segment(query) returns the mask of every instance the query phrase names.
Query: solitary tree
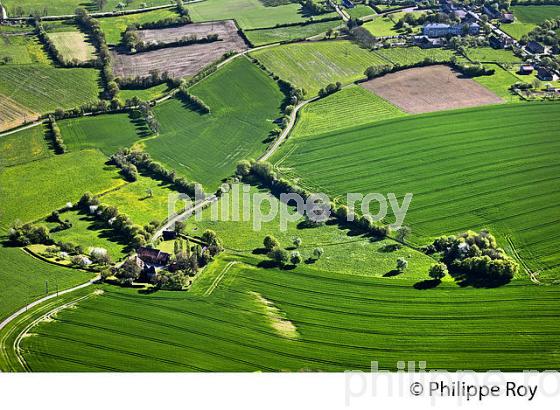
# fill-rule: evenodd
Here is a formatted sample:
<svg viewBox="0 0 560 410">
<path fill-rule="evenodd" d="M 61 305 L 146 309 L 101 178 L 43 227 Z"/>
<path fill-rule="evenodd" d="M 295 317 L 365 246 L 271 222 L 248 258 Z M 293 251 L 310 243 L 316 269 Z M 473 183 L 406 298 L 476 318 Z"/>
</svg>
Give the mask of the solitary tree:
<svg viewBox="0 0 560 410">
<path fill-rule="evenodd" d="M 303 240 L 299 237 L 295 237 L 293 240 L 293 243 L 295 247 L 299 247 L 301 245 L 302 241 Z"/>
<path fill-rule="evenodd" d="M 290 260 L 293 265 L 296 265 L 302 262 L 302 258 L 300 252 L 296 251 L 293 251 L 291 255 L 291 256 Z"/>
<path fill-rule="evenodd" d="M 268 257 L 274 261 L 281 267 L 285 266 L 288 262 L 290 259 L 290 254 L 285 250 L 279 247 L 276 247 L 270 251 L 268 255 Z"/>
<path fill-rule="evenodd" d="M 320 259 L 324 252 L 323 248 L 319 247 L 318 247 L 314 249 L 313 254 L 316 260 Z"/>
<path fill-rule="evenodd" d="M 264 238 L 263 243 L 263 244 L 266 250 L 269 251 L 273 250 L 275 248 L 279 247 L 280 245 L 279 241 L 273 236 L 272 235 L 268 235 Z"/>
<path fill-rule="evenodd" d="M 441 263 L 434 263 L 429 269 L 429 276 L 434 279 L 439 280 L 440 280 L 444 277 L 445 277 L 448 272 L 447 267 L 445 264 Z"/>
<path fill-rule="evenodd" d="M 402 225 L 397 231 L 397 238 L 400 242 L 404 242 L 407 236 L 409 236 L 411 232 L 411 229 L 407 226 Z"/>
<path fill-rule="evenodd" d="M 408 261 L 404 258 L 401 257 L 397 259 L 397 269 L 399 272 L 403 272 L 407 269 L 408 265 Z"/>
</svg>

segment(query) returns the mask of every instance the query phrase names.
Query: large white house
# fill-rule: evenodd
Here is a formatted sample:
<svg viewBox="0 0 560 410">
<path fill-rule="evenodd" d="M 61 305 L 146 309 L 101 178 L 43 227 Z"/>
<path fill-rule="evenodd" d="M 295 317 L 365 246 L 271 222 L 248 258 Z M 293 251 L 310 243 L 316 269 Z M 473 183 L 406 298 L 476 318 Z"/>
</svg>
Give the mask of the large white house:
<svg viewBox="0 0 560 410">
<path fill-rule="evenodd" d="M 457 24 L 453 25 L 441 23 L 428 23 L 423 28 L 423 35 L 431 38 L 444 37 L 448 35 L 462 35 L 464 28 L 465 24 Z M 475 35 L 479 33 L 480 27 L 477 23 L 468 24 L 467 33 L 471 35 Z"/>
</svg>

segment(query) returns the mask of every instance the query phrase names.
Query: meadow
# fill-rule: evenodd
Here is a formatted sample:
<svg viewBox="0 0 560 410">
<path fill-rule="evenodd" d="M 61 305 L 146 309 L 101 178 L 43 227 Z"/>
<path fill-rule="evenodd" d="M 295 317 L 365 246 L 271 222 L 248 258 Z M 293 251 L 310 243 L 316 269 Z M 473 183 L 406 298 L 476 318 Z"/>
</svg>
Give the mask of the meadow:
<svg viewBox="0 0 560 410">
<path fill-rule="evenodd" d="M 349 41 L 338 40 L 322 42 L 286 44 L 255 51 L 250 54 L 276 75 L 283 79 L 288 81 L 305 90 L 308 97 L 316 95 L 319 90 L 330 83 L 340 82 L 344 85 L 366 77 L 364 72 L 368 66 L 395 64 L 406 66 L 417 64 L 428 57 L 438 62 L 449 61 L 453 54 L 450 50 L 436 49 L 430 49 L 424 50 L 418 47 L 382 49 L 371 52 Z"/>
<path fill-rule="evenodd" d="M 512 24 L 502 24 L 500 27 L 503 31 L 515 38 L 519 39 L 530 32 L 539 24 L 548 19 L 556 18 L 560 17 L 560 6 L 548 5 L 528 5 L 526 6 L 519 5 L 513 6 L 511 8 L 516 19 Z"/>
<path fill-rule="evenodd" d="M 194 22 L 198 22 L 214 20 L 235 19 L 240 28 L 245 29 L 250 29 L 268 27 L 272 27 L 277 24 L 288 23 L 298 23 L 306 21 L 310 16 L 303 14 L 299 3 L 294 3 L 272 7 L 267 7 L 259 0 L 206 0 L 206 1 L 189 5 L 188 9 Z M 338 16 L 335 12 L 320 15 L 319 18 L 332 17 Z"/>
<path fill-rule="evenodd" d="M 93 0 L 4 0 L 3 3 L 7 10 L 9 16 L 31 15 L 36 14 L 41 16 L 68 15 L 73 15 L 76 8 L 81 7 L 86 8 L 89 12 L 93 13 L 101 11 L 114 11 L 119 3 L 126 4 L 118 0 L 108 0 L 103 10 L 99 10 L 97 6 Z M 143 7 L 143 3 L 148 7 L 170 4 L 171 0 L 131 0 L 126 2 L 129 5 L 123 9 L 134 9 Z M 21 9 L 22 13 L 17 12 Z"/>
<path fill-rule="evenodd" d="M 320 22 L 309 24 L 294 26 L 258 29 L 254 30 L 245 30 L 244 33 L 254 47 L 267 44 L 298 39 L 303 39 L 319 35 L 326 32 L 329 28 L 334 28 L 342 24 L 342 20 L 333 20 L 335 21 Z"/>
<path fill-rule="evenodd" d="M 192 219 L 186 221 L 186 234 L 194 237 L 199 236 L 207 229 L 212 229 L 217 233 L 228 251 L 249 256 L 263 253 L 263 238 L 270 233 L 279 240 L 282 247 L 291 251 L 296 250 L 300 252 L 306 266 L 316 269 L 353 275 L 384 277 L 389 281 L 405 278 L 421 280 L 425 278 L 429 267 L 434 261 L 429 257 L 411 248 L 404 247 L 394 250 L 390 247 L 396 243 L 389 239 L 377 240 L 345 227 L 341 227 L 330 222 L 322 226 L 312 227 L 304 226 L 302 217 L 297 221 L 288 223 L 284 229 L 280 227 L 280 217 L 276 214 L 270 222 L 263 221 L 261 226 L 253 226 L 253 220 L 243 221 L 244 212 L 254 215 L 255 201 L 244 201 L 241 194 L 237 207 L 239 214 L 234 212 L 232 199 L 219 201 L 219 218 L 214 218 L 210 207 L 201 212 L 199 221 Z M 269 199 L 260 206 L 263 215 L 268 215 L 271 210 L 280 209 L 291 214 L 297 210 L 288 207 L 266 191 L 251 187 L 250 194 L 257 194 Z M 400 256 L 408 261 L 408 267 L 404 273 L 400 274 L 396 271 L 396 261 Z M 324 253 L 320 260 L 312 261 L 313 250 L 317 247 L 323 247 Z M 303 241 L 297 250 L 292 241 L 297 237 Z M 229 209 L 229 218 L 220 217 Z M 239 215 L 238 220 L 234 220 L 233 215 Z"/>
<path fill-rule="evenodd" d="M 46 282 L 48 282 L 49 293 L 56 291 L 57 284 L 60 290 L 85 282 L 93 276 L 91 273 L 55 266 L 39 260 L 29 255 L 19 248 L 5 247 L 0 245 L 0 289 L 2 289 L 2 298 L 0 298 L 0 319 L 4 318 L 26 304 L 46 294 Z"/>
<path fill-rule="evenodd" d="M 48 35 L 57 49 L 61 54 L 65 61 L 69 61 L 76 60 L 82 62 L 86 62 L 92 60 L 95 55 L 95 48 L 91 43 L 87 42 L 86 37 L 82 32 L 76 31 L 63 31 L 50 33 Z"/>
<path fill-rule="evenodd" d="M 114 17 L 100 18 L 98 20 L 104 33 L 105 33 L 106 41 L 109 45 L 118 45 L 121 41 L 121 36 L 129 24 L 143 24 L 169 18 L 179 17 L 178 16 L 174 9 L 161 9 L 152 11 Z"/>
<path fill-rule="evenodd" d="M 41 44 L 35 36 L 30 36 L 18 35 L 16 36 L 0 35 L 0 61 L 4 61 L 5 58 L 9 58 L 7 64 L 33 64 L 33 63 L 50 65 L 50 61 Z"/>
<path fill-rule="evenodd" d="M 362 17 L 376 14 L 376 13 L 370 6 L 363 4 L 356 4 L 354 8 L 349 9 L 345 9 L 345 10 L 350 17 L 354 19 L 360 18 Z"/>
<path fill-rule="evenodd" d="M 514 84 L 521 81 L 525 81 L 525 79 L 520 78 L 496 64 L 485 64 L 485 66 L 494 70 L 494 75 L 474 77 L 473 80 L 484 86 L 506 101 L 509 102 L 521 102 L 520 98 L 512 93 L 509 88 Z"/>
<path fill-rule="evenodd" d="M 514 64 L 522 62 L 522 59 L 514 55 L 511 50 L 499 49 L 494 49 L 490 47 L 479 47 L 477 48 L 468 48 L 466 51 L 466 57 L 472 61 L 486 63 L 499 63 Z"/>
<path fill-rule="evenodd" d="M 15 133 L 0 137 L 0 167 L 12 166 L 42 159 L 52 155 L 51 151 L 48 146 L 45 134 L 46 130 L 44 126 L 37 126 L 32 128 L 23 130 Z"/>
<path fill-rule="evenodd" d="M 64 142 L 70 152 L 86 149 L 98 149 L 106 155 L 110 156 L 120 149 L 130 147 L 136 143 L 141 142 L 149 133 L 143 119 L 133 119 L 133 115 L 125 113 L 103 115 L 83 117 L 72 119 L 63 120 L 58 122 Z"/>
<path fill-rule="evenodd" d="M 222 179 L 232 175 L 237 161 L 244 158 L 256 157 L 266 149 L 265 141 L 270 137 L 270 131 L 277 127 L 272 122 L 281 116 L 280 109 L 284 96 L 277 84 L 262 70 L 245 58 L 239 57 L 191 88 L 189 92 L 201 98 L 210 108 L 211 112 L 207 115 L 193 110 L 192 106 L 178 99 L 172 99 L 156 106 L 154 111 L 161 125 L 160 137 L 145 141 L 145 148 L 155 159 L 189 179 L 200 183 L 213 193 Z"/>
<path fill-rule="evenodd" d="M 377 37 L 394 36 L 399 35 L 399 31 L 395 27 L 395 22 L 387 15 L 380 16 L 375 17 L 371 20 L 363 24 L 363 27 L 369 31 L 373 35 Z"/>
<path fill-rule="evenodd" d="M 412 228 L 414 243 L 423 244 L 440 235 L 456 234 L 467 229 L 488 228 L 498 236 L 501 245 L 511 253 L 517 253 L 531 270 L 539 272 L 542 280 L 559 280 L 558 248 L 559 236 L 555 231 L 558 216 L 554 205 L 559 201 L 558 180 L 560 142 L 557 121 L 560 106 L 555 104 L 533 103 L 493 106 L 406 117 L 324 134 L 290 139 L 276 155 L 281 171 L 310 189 L 336 196 L 351 192 L 394 192 L 400 199 L 406 193 L 413 193 L 414 197 L 404 223 Z M 388 222 L 395 219 L 389 215 Z"/>
<path fill-rule="evenodd" d="M 26 222 L 33 221 L 47 216 L 54 210 L 64 206 L 69 202 L 77 201 L 85 191 L 99 193 L 114 188 L 125 183 L 114 167 L 106 165 L 107 158 L 98 150 L 82 150 L 82 151 L 53 156 L 44 159 L 6 168 L 0 171 L 0 208 L 2 212 L 2 217 L 0 221 L 0 231 L 6 231 L 16 219 Z"/>
<path fill-rule="evenodd" d="M 97 101 L 100 90 L 99 85 L 100 80 L 99 71 L 95 69 L 75 68 L 55 68 L 43 65 L 29 64 L 31 65 L 14 65 L 0 66 L 0 93 L 10 98 L 35 112 L 44 113 L 53 111 L 57 108 L 69 109 L 77 107 L 86 103 L 92 103 Z"/>
<path fill-rule="evenodd" d="M 292 132 L 293 136 L 301 136 L 314 135 L 363 124 L 379 121 L 404 115 L 398 108 L 374 94 L 357 85 L 352 85 L 338 92 L 307 105 L 300 111 L 298 120 Z"/>
<path fill-rule="evenodd" d="M 379 368 L 396 370 L 397 361 L 427 361 L 427 369 L 517 370 L 530 369 L 556 369 L 559 364 L 556 352 L 558 341 L 559 290 L 554 287 L 536 287 L 523 280 L 495 290 L 460 288 L 451 283 L 443 283 L 435 289 L 420 291 L 413 288 L 414 280 L 388 281 L 384 278 L 354 277 L 302 267 L 293 270 L 259 269 L 252 258 L 232 259 L 225 256 L 210 267 L 195 282 L 191 292 L 159 292 L 141 295 L 137 290 L 103 286 L 100 292 L 78 303 L 75 308 L 61 311 L 52 320 L 41 322 L 31 330 L 33 336 L 22 339 L 20 346 L 27 366 L 33 371 L 316 371 L 370 370 L 372 360 L 379 361 Z M 295 330 L 289 333 L 284 330 L 287 324 Z"/>
<path fill-rule="evenodd" d="M 167 84 L 161 84 L 156 86 L 155 86 L 144 89 L 121 89 L 118 95 L 119 100 L 124 103 L 128 99 L 132 99 L 133 97 L 137 97 L 143 101 L 151 101 L 161 97 L 167 92 L 171 90 Z"/>
</svg>

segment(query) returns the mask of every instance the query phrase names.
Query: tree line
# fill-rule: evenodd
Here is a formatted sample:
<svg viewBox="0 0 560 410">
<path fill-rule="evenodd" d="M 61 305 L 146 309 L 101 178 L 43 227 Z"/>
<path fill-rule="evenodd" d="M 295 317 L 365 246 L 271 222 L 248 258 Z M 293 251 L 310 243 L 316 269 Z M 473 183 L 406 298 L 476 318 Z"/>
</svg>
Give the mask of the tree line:
<svg viewBox="0 0 560 410">
<path fill-rule="evenodd" d="M 97 63 L 94 61 L 81 61 L 75 58 L 70 60 L 66 60 L 60 51 L 56 47 L 53 41 L 51 40 L 39 19 L 34 20 L 35 28 L 35 33 L 49 54 L 55 62 L 57 64 L 63 67 L 69 68 L 76 67 L 96 67 Z"/>
<path fill-rule="evenodd" d="M 53 115 L 50 114 L 48 124 L 49 124 L 50 132 L 51 137 L 54 150 L 58 154 L 62 154 L 66 152 L 66 147 L 64 143 L 60 129 Z"/>
<path fill-rule="evenodd" d="M 199 111 L 205 114 L 210 113 L 210 108 L 200 97 L 190 94 L 186 85 L 181 85 L 177 94 L 188 103 L 194 106 L 195 110 Z"/>
</svg>

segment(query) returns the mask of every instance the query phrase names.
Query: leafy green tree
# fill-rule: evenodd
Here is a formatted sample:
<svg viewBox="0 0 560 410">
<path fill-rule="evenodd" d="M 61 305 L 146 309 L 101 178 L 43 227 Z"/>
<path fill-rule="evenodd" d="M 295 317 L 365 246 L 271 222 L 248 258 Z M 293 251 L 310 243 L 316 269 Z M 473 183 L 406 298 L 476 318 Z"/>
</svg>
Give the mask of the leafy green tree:
<svg viewBox="0 0 560 410">
<path fill-rule="evenodd" d="M 320 259 L 324 252 L 323 248 L 319 247 L 316 247 L 313 252 L 315 259 Z"/>
<path fill-rule="evenodd" d="M 299 251 L 293 251 L 291 254 L 290 261 L 293 265 L 297 265 L 301 263 L 302 261 L 302 257 Z"/>
<path fill-rule="evenodd" d="M 296 237 L 293 239 L 293 243 L 295 247 L 300 247 L 302 243 L 302 239 L 300 237 Z"/>
<path fill-rule="evenodd" d="M 401 226 L 397 231 L 397 238 L 400 242 L 404 242 L 407 236 L 408 237 L 410 235 L 411 231 L 411 229 L 407 226 Z"/>
<path fill-rule="evenodd" d="M 275 248 L 271 250 L 268 254 L 268 257 L 277 263 L 280 267 L 284 267 L 288 262 L 290 259 L 290 255 L 288 251 L 279 247 L 275 247 Z"/>
<path fill-rule="evenodd" d="M 263 242 L 264 248 L 268 251 L 270 251 L 280 246 L 280 242 L 273 236 L 272 235 L 268 235 L 264 238 Z"/>
<path fill-rule="evenodd" d="M 403 272 L 407 269 L 408 265 L 408 261 L 404 258 L 401 257 L 397 259 L 397 269 L 399 272 Z"/>
<path fill-rule="evenodd" d="M 429 269 L 429 276 L 434 279 L 439 280 L 440 280 L 447 275 L 448 271 L 447 267 L 445 264 L 441 263 L 434 263 Z"/>
</svg>

